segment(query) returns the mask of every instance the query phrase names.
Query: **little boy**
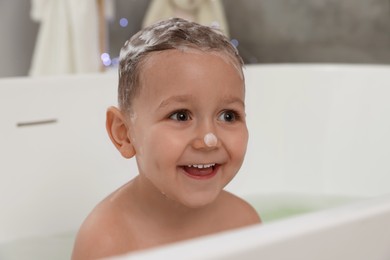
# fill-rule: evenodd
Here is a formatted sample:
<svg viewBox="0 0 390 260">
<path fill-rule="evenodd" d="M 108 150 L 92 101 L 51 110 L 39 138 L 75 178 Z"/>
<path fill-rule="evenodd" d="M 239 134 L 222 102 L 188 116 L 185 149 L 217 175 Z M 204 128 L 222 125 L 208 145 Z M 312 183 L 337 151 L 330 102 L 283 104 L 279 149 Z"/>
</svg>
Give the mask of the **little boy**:
<svg viewBox="0 0 390 260">
<path fill-rule="evenodd" d="M 261 221 L 254 209 L 246 202 L 223 189 L 233 178 L 239 170 L 244 159 L 248 138 L 248 133 L 245 118 L 245 89 L 242 69 L 243 63 L 238 53 L 225 36 L 211 28 L 177 18 L 173 18 L 148 27 L 133 36 L 122 48 L 120 56 L 118 100 L 119 108 L 112 107 L 108 108 L 106 127 L 111 140 L 124 158 L 131 158 L 135 156 L 139 172 L 135 178 L 110 195 L 95 208 L 82 225 L 77 236 L 72 259 L 93 259 L 121 254 L 134 250 L 144 249 L 173 242 L 257 223 Z"/>
</svg>

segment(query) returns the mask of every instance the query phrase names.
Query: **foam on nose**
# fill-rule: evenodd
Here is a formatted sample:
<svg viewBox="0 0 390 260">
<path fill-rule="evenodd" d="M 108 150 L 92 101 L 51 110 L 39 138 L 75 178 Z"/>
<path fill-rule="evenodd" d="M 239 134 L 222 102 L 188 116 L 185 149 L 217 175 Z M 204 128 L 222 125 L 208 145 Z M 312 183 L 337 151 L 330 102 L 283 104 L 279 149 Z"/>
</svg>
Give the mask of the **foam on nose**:
<svg viewBox="0 0 390 260">
<path fill-rule="evenodd" d="M 216 146 L 217 142 L 218 141 L 216 136 L 212 133 L 207 133 L 204 137 L 204 142 L 208 147 L 212 147 Z"/>
</svg>

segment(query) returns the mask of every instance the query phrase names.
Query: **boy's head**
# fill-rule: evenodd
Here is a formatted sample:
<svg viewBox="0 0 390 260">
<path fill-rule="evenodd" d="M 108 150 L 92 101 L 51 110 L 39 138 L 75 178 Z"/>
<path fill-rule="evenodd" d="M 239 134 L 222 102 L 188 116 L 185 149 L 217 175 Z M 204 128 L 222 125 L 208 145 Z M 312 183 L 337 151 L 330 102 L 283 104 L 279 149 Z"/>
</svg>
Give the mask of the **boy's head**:
<svg viewBox="0 0 390 260">
<path fill-rule="evenodd" d="M 107 129 L 113 143 L 125 158 L 136 157 L 139 173 L 137 181 L 143 184 L 143 192 L 153 194 L 157 191 L 170 199 L 188 207 L 201 207 L 214 201 L 239 170 L 244 159 L 248 138 L 245 116 L 245 90 L 241 59 L 232 45 L 223 35 L 207 27 L 179 19 L 172 19 L 152 26 L 135 35 L 123 48 L 121 54 L 119 93 L 119 109 L 112 107 L 107 110 Z"/>
<path fill-rule="evenodd" d="M 173 18 L 155 24 L 145 28 L 130 38 L 121 49 L 120 56 L 118 97 L 119 107 L 125 114 L 131 111 L 132 103 L 133 98 L 137 95 L 141 88 L 140 75 L 142 72 L 142 66 L 149 57 L 151 53 L 161 51 L 175 49 L 183 51 L 193 49 L 208 52 L 214 52 L 220 54 L 230 62 L 237 69 L 241 76 L 243 76 L 242 70 L 243 62 L 237 50 L 221 32 L 212 28 L 178 18 Z"/>
</svg>

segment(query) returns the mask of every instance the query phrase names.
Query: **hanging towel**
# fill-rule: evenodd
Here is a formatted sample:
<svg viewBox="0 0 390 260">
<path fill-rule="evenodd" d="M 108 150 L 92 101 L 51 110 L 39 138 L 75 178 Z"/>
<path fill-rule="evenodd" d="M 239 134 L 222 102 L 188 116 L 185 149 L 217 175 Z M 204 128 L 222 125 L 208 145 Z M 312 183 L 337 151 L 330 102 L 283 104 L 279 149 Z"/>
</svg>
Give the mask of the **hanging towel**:
<svg viewBox="0 0 390 260">
<path fill-rule="evenodd" d="M 99 46 L 98 14 L 96 0 L 31 0 L 32 7 L 30 15 L 33 20 L 40 22 L 40 27 L 37 38 L 31 66 L 29 74 L 32 76 L 74 73 L 81 73 L 96 72 L 100 70 Z"/>
<path fill-rule="evenodd" d="M 227 36 L 228 34 L 228 26 L 222 4 L 220 0 L 152 0 L 150 3 L 143 21 L 143 27 L 145 27 L 161 20 L 173 17 L 179 17 L 202 24 L 202 25 L 219 27 Z"/>
</svg>

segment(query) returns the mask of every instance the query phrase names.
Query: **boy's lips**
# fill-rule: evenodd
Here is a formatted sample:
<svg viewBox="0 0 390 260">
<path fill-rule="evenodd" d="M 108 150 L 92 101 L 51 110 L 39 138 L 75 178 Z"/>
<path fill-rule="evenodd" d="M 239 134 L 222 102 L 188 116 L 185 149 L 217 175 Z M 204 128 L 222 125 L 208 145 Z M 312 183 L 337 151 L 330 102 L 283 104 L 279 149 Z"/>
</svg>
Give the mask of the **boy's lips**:
<svg viewBox="0 0 390 260">
<path fill-rule="evenodd" d="M 182 166 L 181 167 L 186 175 L 192 178 L 201 180 L 202 179 L 209 179 L 216 175 L 217 172 L 220 166 L 219 164 L 211 163 L 209 164 L 198 164 Z"/>
</svg>

